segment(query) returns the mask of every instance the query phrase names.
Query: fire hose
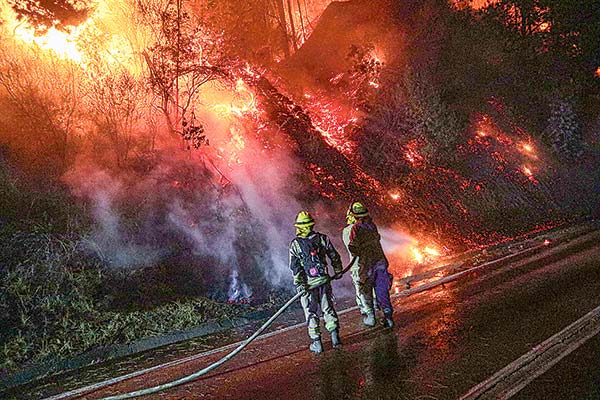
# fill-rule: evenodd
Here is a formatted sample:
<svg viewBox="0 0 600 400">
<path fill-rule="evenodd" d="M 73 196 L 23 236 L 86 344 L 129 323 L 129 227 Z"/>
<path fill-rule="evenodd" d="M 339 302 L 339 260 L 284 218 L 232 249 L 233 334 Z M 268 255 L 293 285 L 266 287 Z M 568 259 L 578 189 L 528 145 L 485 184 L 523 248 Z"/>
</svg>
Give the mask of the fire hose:
<svg viewBox="0 0 600 400">
<path fill-rule="evenodd" d="M 127 399 L 155 393 L 187 383 L 197 379 L 202 376 L 226 363 L 238 354 L 261 334 L 265 330 L 288 308 L 299 298 L 306 292 L 300 291 L 291 298 L 266 321 L 258 330 L 231 352 L 212 364 L 196 372 L 176 380 L 152 387 L 127 393 L 102 398 L 101 400 L 116 400 Z M 325 282 L 308 287 L 308 290 L 314 289 L 328 283 L 332 280 L 340 279 L 351 267 L 354 263 L 357 257 L 353 257 L 349 264 L 339 273 L 330 278 Z"/>
</svg>

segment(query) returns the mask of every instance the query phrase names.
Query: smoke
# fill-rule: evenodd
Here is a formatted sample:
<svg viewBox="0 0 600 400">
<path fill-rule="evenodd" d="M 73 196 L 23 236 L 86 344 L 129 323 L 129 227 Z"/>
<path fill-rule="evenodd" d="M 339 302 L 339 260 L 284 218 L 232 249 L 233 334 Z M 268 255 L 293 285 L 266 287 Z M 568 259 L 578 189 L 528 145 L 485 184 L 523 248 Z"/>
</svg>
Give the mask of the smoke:
<svg viewBox="0 0 600 400">
<path fill-rule="evenodd" d="M 62 179 L 86 205 L 93 223 L 88 235 L 89 251 L 95 253 L 106 265 L 116 268 L 162 267 L 178 275 L 182 270 L 191 271 L 205 290 L 237 297 L 255 295 L 265 288 L 289 286 L 291 279 L 288 263 L 288 245 L 294 234 L 293 222 L 296 212 L 305 209 L 315 211 L 319 219 L 319 228 L 339 244 L 339 229 L 343 223 L 343 212 L 332 210 L 335 206 L 312 198 L 309 205 L 299 200 L 307 197 L 304 192 L 311 183 L 301 175 L 308 173 L 295 155 L 290 139 L 261 115 L 252 92 L 242 81 L 223 83 L 207 82 L 192 96 L 186 116 L 189 120 L 193 112 L 203 127 L 211 145 L 187 151 L 185 144 L 160 123 L 164 116 L 158 110 L 161 106 L 145 80 L 147 70 L 138 68 L 142 58 L 131 53 L 131 47 L 147 48 L 144 33 L 151 37 L 152 28 L 133 20 L 116 23 L 107 6 L 96 9 L 88 24 L 108 34 L 106 40 L 98 42 L 91 36 L 64 35 L 65 43 L 75 43 L 90 63 L 72 63 L 66 53 L 64 62 L 51 63 L 58 53 L 35 59 L 41 70 L 78 71 L 52 87 L 74 88 L 70 93 L 42 104 L 49 110 L 66 110 L 55 135 L 65 147 L 62 162 L 70 167 Z M 188 78 L 179 80 L 182 105 Z M 129 56 L 116 60 L 124 64 L 117 69 L 113 64 L 115 57 L 114 52 Z M 36 138 L 38 127 L 33 125 L 29 137 Z M 37 88 L 37 79 L 32 79 L 32 88 Z M 53 92 L 42 86 L 42 93 Z M 23 98 L 30 96 L 28 90 L 23 92 Z"/>
<path fill-rule="evenodd" d="M 109 265 L 118 268 L 132 268 L 167 265 L 176 274 L 179 268 L 193 269 L 208 290 L 217 294 L 227 293 L 230 300 L 241 301 L 267 288 L 289 286 L 288 245 L 294 233 L 293 222 L 295 214 L 304 207 L 296 200 L 303 185 L 295 178 L 304 171 L 282 134 L 271 129 L 257 130 L 256 115 L 233 115 L 215 112 L 216 105 L 235 106 L 236 96 L 222 86 L 208 85 L 203 93 L 202 106 L 196 113 L 211 143 L 198 150 L 186 150 L 176 138 L 163 140 L 150 158 L 139 160 L 127 167 L 113 168 L 95 154 L 82 154 L 63 178 L 75 195 L 83 199 L 89 206 L 93 229 L 88 238 L 89 248 Z"/>
<path fill-rule="evenodd" d="M 161 253 L 160 249 L 145 245 L 136 244 L 130 235 L 123 231 L 123 222 L 115 204 L 124 194 L 124 183 L 112 176 L 108 172 L 91 165 L 83 165 L 79 169 L 70 171 L 64 178 L 71 186 L 75 195 L 89 199 L 92 208 L 91 215 L 96 223 L 93 231 L 88 239 L 90 250 L 94 251 L 101 259 L 109 262 L 113 265 L 120 267 L 136 267 L 151 264 L 160 259 Z"/>
<path fill-rule="evenodd" d="M 390 264 L 390 270 L 397 278 L 409 274 L 414 264 L 410 258 L 410 248 L 414 243 L 414 239 L 400 230 L 386 227 L 380 227 L 379 232 L 381 236 L 381 240 L 382 246 Z"/>
</svg>

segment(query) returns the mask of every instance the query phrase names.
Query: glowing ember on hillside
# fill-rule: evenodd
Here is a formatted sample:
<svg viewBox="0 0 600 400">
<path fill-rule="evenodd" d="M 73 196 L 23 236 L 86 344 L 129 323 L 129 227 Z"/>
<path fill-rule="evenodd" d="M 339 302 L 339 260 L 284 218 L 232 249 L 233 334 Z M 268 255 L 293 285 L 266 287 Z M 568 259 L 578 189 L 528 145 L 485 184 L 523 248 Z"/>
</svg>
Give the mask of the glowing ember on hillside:
<svg viewBox="0 0 600 400">
<path fill-rule="evenodd" d="M 544 22 L 538 26 L 540 27 L 538 28 L 540 32 L 546 32 L 550 31 L 550 28 L 551 26 L 549 22 Z"/>
<path fill-rule="evenodd" d="M 440 256 L 440 255 L 439 251 L 432 247 L 425 247 L 423 250 L 425 253 L 431 256 Z"/>
<path fill-rule="evenodd" d="M 525 142 L 521 144 L 520 148 L 521 152 L 527 156 L 531 159 L 537 160 L 539 158 L 538 157 L 532 144 L 528 142 Z"/>
<path fill-rule="evenodd" d="M 419 152 L 420 145 L 416 140 L 412 140 L 404 146 L 405 150 L 404 154 L 404 158 L 412 165 L 416 167 L 420 165 L 424 162 L 424 158 Z"/>
<path fill-rule="evenodd" d="M 326 142 L 348 158 L 353 158 L 355 151 L 355 142 L 348 137 L 348 131 L 350 126 L 358 121 L 359 113 L 355 110 L 351 108 L 345 107 L 342 104 L 329 99 L 322 95 L 313 93 L 311 94 L 307 93 L 303 96 L 305 100 L 304 107 L 310 114 L 313 122 L 318 132 L 322 135 Z"/>
<path fill-rule="evenodd" d="M 523 166 L 522 168 L 522 172 L 532 183 L 537 184 L 538 182 L 535 177 L 533 173 L 533 172 L 529 166 Z"/>
<path fill-rule="evenodd" d="M 388 191 L 389 196 L 395 201 L 398 201 L 401 197 L 401 193 L 397 191 L 393 190 L 389 192 Z"/>
</svg>

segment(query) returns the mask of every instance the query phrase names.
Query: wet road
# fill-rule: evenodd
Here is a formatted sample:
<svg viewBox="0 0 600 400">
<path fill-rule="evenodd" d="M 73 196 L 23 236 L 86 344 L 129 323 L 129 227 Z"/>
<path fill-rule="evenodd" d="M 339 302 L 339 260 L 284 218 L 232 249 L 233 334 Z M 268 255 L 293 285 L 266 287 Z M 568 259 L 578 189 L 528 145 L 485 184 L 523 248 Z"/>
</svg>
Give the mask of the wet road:
<svg viewBox="0 0 600 400">
<path fill-rule="evenodd" d="M 456 399 L 542 342 L 600 305 L 600 234 L 596 233 L 567 247 L 562 246 L 509 265 L 476 272 L 456 281 L 413 296 L 394 300 L 396 329 L 364 328 L 356 311 L 341 315 L 343 350 L 332 350 L 327 337 L 324 344 L 327 351 L 321 355 L 313 355 L 305 348 L 308 344 L 304 327 L 295 329 L 257 341 L 231 362 L 204 378 L 166 392 L 145 397 L 151 399 Z M 599 392 L 598 352 L 600 342 L 597 335 L 535 380 L 514 397 L 520 399 L 597 399 Z M 199 370 L 223 355 L 219 353 L 195 361 L 129 380 L 86 396 L 93 399 L 159 384 Z"/>
</svg>

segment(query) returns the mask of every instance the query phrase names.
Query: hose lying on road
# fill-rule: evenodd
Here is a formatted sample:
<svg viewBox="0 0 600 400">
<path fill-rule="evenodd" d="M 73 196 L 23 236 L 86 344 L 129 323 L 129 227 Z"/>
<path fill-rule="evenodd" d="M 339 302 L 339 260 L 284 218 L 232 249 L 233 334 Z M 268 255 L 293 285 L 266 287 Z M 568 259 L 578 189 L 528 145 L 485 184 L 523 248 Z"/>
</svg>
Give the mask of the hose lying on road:
<svg viewBox="0 0 600 400">
<path fill-rule="evenodd" d="M 179 379 L 149 388 L 123 394 L 103 398 L 100 400 L 114 400 L 127 399 L 150 394 L 165 390 L 186 383 L 190 382 L 206 374 L 222 365 L 234 357 L 261 334 L 267 328 L 290 306 L 304 293 L 300 292 L 291 298 L 272 316 L 252 335 L 242 343 L 234 350 L 219 360 L 201 370 Z M 330 279 L 330 280 L 339 279 L 349 270 L 356 260 L 355 256 L 350 262 L 347 267 Z M 329 280 L 327 282 L 309 287 L 312 289 L 321 286 L 329 282 Z"/>
</svg>

